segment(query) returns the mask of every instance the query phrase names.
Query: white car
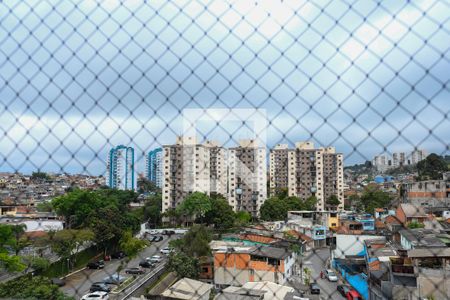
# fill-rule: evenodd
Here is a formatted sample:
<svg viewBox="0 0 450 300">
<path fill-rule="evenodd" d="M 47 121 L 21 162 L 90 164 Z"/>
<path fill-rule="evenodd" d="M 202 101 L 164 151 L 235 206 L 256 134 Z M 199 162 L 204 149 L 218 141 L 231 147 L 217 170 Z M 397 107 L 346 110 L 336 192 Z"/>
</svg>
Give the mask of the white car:
<svg viewBox="0 0 450 300">
<path fill-rule="evenodd" d="M 338 280 L 338 278 L 336 274 L 333 270 L 327 269 L 329 270 L 325 270 L 325 275 L 327 279 L 331 282 L 337 282 Z"/>
<path fill-rule="evenodd" d="M 148 232 L 152 235 L 154 235 L 158 234 L 158 231 L 157 230 L 151 230 Z"/>
<path fill-rule="evenodd" d="M 159 251 L 163 254 L 169 254 L 174 251 L 172 250 L 174 249 L 168 248 L 170 247 L 166 247 L 162 249 Z"/>
<path fill-rule="evenodd" d="M 80 299 L 83 300 L 92 300 L 96 299 L 101 300 L 108 300 L 109 298 L 109 296 L 107 292 L 100 291 L 96 291 L 85 295 Z"/>
<path fill-rule="evenodd" d="M 156 263 L 160 262 L 162 259 L 162 257 L 158 255 L 155 255 L 146 259 L 151 262 Z"/>
</svg>

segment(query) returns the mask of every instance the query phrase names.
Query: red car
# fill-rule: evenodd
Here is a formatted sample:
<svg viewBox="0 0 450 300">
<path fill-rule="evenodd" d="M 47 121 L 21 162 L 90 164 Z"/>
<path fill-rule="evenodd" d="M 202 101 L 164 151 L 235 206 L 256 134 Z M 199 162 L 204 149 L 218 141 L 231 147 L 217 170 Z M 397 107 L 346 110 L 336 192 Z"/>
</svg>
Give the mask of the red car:
<svg viewBox="0 0 450 300">
<path fill-rule="evenodd" d="M 347 300 L 363 300 L 362 296 L 355 290 L 354 289 L 350 289 L 347 293 L 346 296 Z"/>
</svg>

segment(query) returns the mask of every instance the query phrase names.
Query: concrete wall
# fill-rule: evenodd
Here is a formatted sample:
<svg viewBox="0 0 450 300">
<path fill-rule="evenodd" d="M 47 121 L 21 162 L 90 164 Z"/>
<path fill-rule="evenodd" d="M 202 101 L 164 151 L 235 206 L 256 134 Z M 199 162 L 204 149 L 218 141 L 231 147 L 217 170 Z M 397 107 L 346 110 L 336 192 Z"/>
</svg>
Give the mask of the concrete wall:
<svg viewBox="0 0 450 300">
<path fill-rule="evenodd" d="M 450 279 L 444 277 L 444 272 L 440 272 L 440 274 L 438 269 L 438 274 L 433 274 L 433 272 L 423 272 L 417 279 L 418 290 L 419 290 L 421 297 L 432 297 L 436 300 L 446 300 L 450 299 Z M 430 271 L 435 271 L 433 270 L 430 269 Z"/>
<path fill-rule="evenodd" d="M 345 256 L 354 255 L 359 255 L 363 256 L 364 250 L 364 241 L 372 239 L 379 239 L 379 236 L 371 235 L 356 235 L 336 234 L 336 249 L 332 253 L 334 258 L 345 258 Z"/>
</svg>

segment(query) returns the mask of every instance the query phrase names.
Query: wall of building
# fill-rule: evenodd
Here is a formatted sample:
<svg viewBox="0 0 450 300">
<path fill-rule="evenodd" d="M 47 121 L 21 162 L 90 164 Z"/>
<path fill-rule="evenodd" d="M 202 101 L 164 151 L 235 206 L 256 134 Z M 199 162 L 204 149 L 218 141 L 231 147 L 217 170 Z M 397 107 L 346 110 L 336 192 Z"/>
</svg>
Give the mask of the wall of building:
<svg viewBox="0 0 450 300">
<path fill-rule="evenodd" d="M 421 297 L 432 297 L 436 300 L 446 300 L 450 299 L 450 279 L 444 277 L 444 272 L 438 274 L 434 274 L 430 272 L 423 274 L 417 278 L 418 289 Z"/>
<path fill-rule="evenodd" d="M 359 255 L 364 256 L 364 241 L 366 240 L 377 239 L 381 238 L 379 236 L 371 235 L 354 235 L 340 234 L 336 234 L 336 248 L 332 252 L 332 258 L 338 258 L 342 259 L 346 256 L 353 255 Z"/>
</svg>

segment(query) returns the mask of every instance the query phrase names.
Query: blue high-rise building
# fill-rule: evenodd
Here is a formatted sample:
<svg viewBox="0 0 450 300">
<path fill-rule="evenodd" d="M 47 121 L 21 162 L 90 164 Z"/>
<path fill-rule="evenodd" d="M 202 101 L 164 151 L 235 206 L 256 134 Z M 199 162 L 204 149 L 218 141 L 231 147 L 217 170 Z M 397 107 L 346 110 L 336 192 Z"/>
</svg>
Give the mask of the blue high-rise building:
<svg viewBox="0 0 450 300">
<path fill-rule="evenodd" d="M 162 156 L 163 152 L 162 148 L 156 148 L 148 153 L 147 160 L 147 169 L 146 167 L 147 175 L 146 173 L 148 180 L 149 180 L 155 183 L 158 187 L 162 188 Z"/>
<path fill-rule="evenodd" d="M 120 145 L 116 147 L 111 149 L 108 156 L 107 171 L 107 184 L 110 188 L 114 188 L 124 190 L 135 190 L 134 161 L 134 148 L 130 147 L 127 147 L 123 145 Z"/>
</svg>

